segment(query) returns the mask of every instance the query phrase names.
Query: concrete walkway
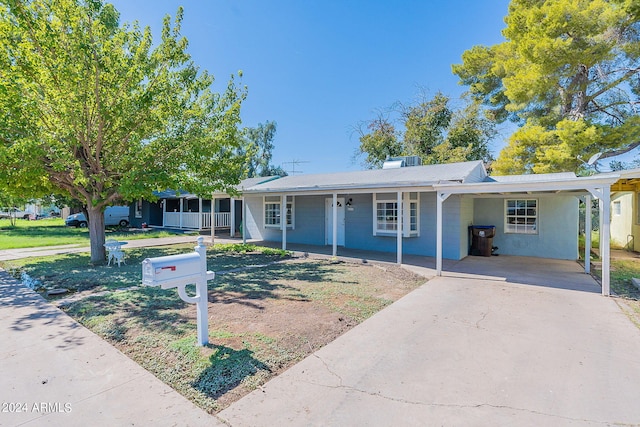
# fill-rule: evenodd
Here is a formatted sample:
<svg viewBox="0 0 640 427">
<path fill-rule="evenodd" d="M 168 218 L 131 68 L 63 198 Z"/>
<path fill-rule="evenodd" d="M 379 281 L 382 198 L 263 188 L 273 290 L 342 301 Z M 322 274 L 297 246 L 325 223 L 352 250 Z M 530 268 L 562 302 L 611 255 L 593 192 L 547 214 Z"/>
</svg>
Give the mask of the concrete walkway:
<svg viewBox="0 0 640 427">
<path fill-rule="evenodd" d="M 78 245 L 63 245 L 57 246 L 0 250 L 0 261 L 5 261 L 23 258 L 54 255 L 58 254 L 69 253 L 89 252 L 91 247 Z M 184 243 L 195 243 L 197 236 L 191 235 L 182 236 L 129 240 L 126 246 L 122 246 L 125 250 L 131 248 L 161 246 Z M 223 239 L 216 237 L 215 242 L 222 243 L 237 242 L 237 239 Z M 205 236 L 205 242 L 210 240 L 210 236 Z"/>
</svg>

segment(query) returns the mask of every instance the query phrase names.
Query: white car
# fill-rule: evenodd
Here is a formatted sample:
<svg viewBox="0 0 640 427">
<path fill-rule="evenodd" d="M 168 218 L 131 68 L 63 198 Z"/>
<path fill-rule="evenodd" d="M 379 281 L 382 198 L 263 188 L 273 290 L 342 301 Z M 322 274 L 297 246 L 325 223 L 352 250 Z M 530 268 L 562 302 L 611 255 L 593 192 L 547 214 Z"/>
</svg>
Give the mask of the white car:
<svg viewBox="0 0 640 427">
<path fill-rule="evenodd" d="M 129 223 L 129 206 L 111 206 L 106 208 L 104 214 L 105 226 L 117 226 L 126 227 Z M 65 224 L 68 226 L 72 226 L 84 228 L 87 227 L 88 223 L 84 213 L 76 213 L 68 216 L 65 220 Z"/>
</svg>

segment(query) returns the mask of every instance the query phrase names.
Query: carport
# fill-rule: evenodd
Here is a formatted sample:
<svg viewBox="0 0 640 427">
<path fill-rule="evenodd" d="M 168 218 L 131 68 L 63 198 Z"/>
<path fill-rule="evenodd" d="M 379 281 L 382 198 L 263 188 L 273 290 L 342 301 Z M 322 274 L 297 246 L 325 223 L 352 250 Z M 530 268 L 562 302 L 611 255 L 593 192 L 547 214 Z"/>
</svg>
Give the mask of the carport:
<svg viewBox="0 0 640 427">
<path fill-rule="evenodd" d="M 610 296 L 610 201 L 611 187 L 621 176 L 616 173 L 611 173 L 579 178 L 571 177 L 552 181 L 541 179 L 535 175 L 524 176 L 520 179 L 512 179 L 512 181 L 493 181 L 477 183 L 441 183 L 432 185 L 437 193 L 436 202 L 436 272 L 437 276 L 442 276 L 443 218 L 443 204 L 452 195 L 467 195 L 478 198 L 492 197 L 496 195 L 527 196 L 538 194 L 568 194 L 584 198 L 586 207 L 585 224 L 585 230 L 591 230 L 591 197 L 599 199 L 600 223 L 600 254 L 602 262 L 602 295 Z M 590 273 L 590 260 L 591 232 L 585 232 L 585 273 Z"/>
</svg>

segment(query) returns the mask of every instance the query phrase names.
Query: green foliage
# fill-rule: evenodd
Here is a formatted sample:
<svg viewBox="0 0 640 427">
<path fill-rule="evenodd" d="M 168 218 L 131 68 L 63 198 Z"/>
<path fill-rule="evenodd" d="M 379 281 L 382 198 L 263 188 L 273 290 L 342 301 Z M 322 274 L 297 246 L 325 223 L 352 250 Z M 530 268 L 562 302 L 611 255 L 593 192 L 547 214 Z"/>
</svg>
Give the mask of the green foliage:
<svg viewBox="0 0 640 427">
<path fill-rule="evenodd" d="M 273 140 L 275 136 L 277 123 L 268 121 L 264 124 L 260 123 L 254 128 L 246 128 L 242 131 L 246 142 L 241 148 L 241 152 L 247 156 L 248 160 L 248 167 L 247 176 L 251 177 L 262 176 L 260 177 L 273 176 L 287 176 L 286 172 L 280 167 L 276 167 L 271 164 L 272 158 L 272 152 L 274 148 Z"/>
<path fill-rule="evenodd" d="M 602 158 L 614 156 L 631 150 L 640 145 L 640 118 L 635 107 L 640 100 L 640 10 L 636 0 L 561 0 L 553 1 L 531 0 L 512 0 L 503 33 L 506 41 L 490 47 L 476 46 L 462 54 L 463 64 L 453 65 L 453 72 L 459 76 L 461 83 L 468 86 L 473 97 L 488 106 L 493 120 L 502 121 L 510 119 L 523 127 L 511 137 L 509 143 L 493 166 L 495 172 L 503 174 L 577 170 L 581 164 L 578 155 L 585 159 L 598 152 L 604 152 Z"/>
<path fill-rule="evenodd" d="M 137 23 L 121 25 L 115 8 L 98 0 L 68 0 L 46 1 L 0 0 L 0 112 L 0 185 L 10 189 L 12 193 L 34 196 L 55 193 L 71 197 L 86 206 L 91 228 L 92 260 L 97 263 L 104 258 L 102 225 L 104 208 L 120 200 L 130 201 L 140 197 L 153 198 L 153 190 L 171 188 L 203 194 L 226 189 L 238 183 L 247 162 L 236 153 L 241 141 L 237 127 L 240 122 L 240 106 L 247 93 L 236 86 L 233 75 L 223 93 L 212 93 L 213 76 L 198 69 L 186 51 L 188 43 L 181 35 L 182 9 L 178 9 L 174 22 L 168 16 L 164 19 L 161 40 L 154 43 L 149 27 L 141 30 Z"/>
<path fill-rule="evenodd" d="M 383 113 L 366 124 L 366 131 L 360 130 L 360 145 L 357 155 L 365 155 L 364 164 L 370 168 L 380 168 L 388 157 L 407 156 L 415 155 L 421 157 L 423 164 L 433 164 L 479 160 L 487 162 L 493 159 L 487 144 L 495 135 L 494 125 L 484 117 L 480 104 L 476 102 L 469 103 L 459 110 L 452 109 L 449 97 L 439 92 L 432 99 L 424 98 L 414 104 L 400 107 L 400 125 L 405 128 L 402 137 L 396 130 L 396 123 Z"/>
<path fill-rule="evenodd" d="M 240 254 L 255 253 L 259 253 L 265 255 L 270 255 L 282 257 L 283 258 L 292 256 L 292 252 L 281 249 L 259 246 L 252 244 L 232 243 L 227 244 L 216 244 L 214 247 L 215 251 L 221 252 L 236 253 Z"/>
</svg>

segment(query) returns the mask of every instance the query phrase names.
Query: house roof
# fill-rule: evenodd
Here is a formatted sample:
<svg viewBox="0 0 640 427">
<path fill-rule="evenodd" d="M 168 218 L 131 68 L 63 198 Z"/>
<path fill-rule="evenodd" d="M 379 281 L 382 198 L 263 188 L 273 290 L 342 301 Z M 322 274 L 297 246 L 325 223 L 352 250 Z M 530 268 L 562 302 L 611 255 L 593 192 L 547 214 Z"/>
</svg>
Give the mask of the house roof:
<svg viewBox="0 0 640 427">
<path fill-rule="evenodd" d="M 237 185 L 235 187 L 238 192 L 242 192 L 246 189 L 261 183 L 280 178 L 279 176 L 269 176 L 265 177 L 259 177 L 247 178 L 243 180 Z M 190 199 L 199 197 L 195 194 L 183 191 L 167 190 L 162 191 L 153 192 L 159 199 L 184 198 Z M 228 194 L 224 192 L 216 192 L 213 194 L 219 196 Z"/>
<path fill-rule="evenodd" d="M 498 181 L 494 180 L 477 183 L 460 184 L 452 183 L 443 183 L 434 185 L 435 189 L 444 193 L 455 194 L 526 193 L 545 192 L 557 193 L 560 192 L 571 192 L 586 193 L 596 188 L 604 186 L 611 186 L 619 178 L 619 174 L 601 174 L 585 177 L 576 177 L 573 173 L 565 174 L 549 174 L 513 176 L 509 177 L 504 181 Z"/>
<path fill-rule="evenodd" d="M 289 176 L 255 185 L 246 189 L 244 193 L 299 192 L 316 192 L 342 190 L 354 190 L 375 188 L 379 189 L 405 187 L 422 187 L 444 182 L 466 183 L 471 182 L 480 182 L 486 178 L 486 173 L 482 161 L 467 162 L 373 170 Z"/>
<path fill-rule="evenodd" d="M 495 176 L 486 177 L 485 182 L 500 182 L 504 183 L 527 182 L 548 182 L 568 180 L 575 179 L 576 177 L 575 173 L 571 172 L 562 172 L 560 173 L 538 174 L 517 175 Z"/>
</svg>

